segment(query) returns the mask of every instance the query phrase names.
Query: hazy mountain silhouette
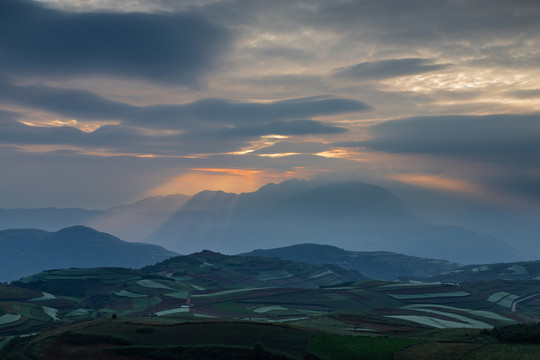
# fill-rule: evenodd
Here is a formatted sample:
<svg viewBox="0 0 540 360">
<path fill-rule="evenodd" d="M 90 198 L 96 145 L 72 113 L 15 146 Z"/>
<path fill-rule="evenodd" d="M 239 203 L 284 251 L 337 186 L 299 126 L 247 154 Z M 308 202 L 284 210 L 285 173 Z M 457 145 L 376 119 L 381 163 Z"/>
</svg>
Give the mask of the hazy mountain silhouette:
<svg viewBox="0 0 540 360">
<path fill-rule="evenodd" d="M 190 253 L 206 248 L 230 254 L 249 251 L 255 248 L 271 248 L 309 242 L 332 245 L 350 249 L 368 251 L 384 250 L 425 257 L 440 258 L 461 263 L 477 263 L 519 259 L 519 252 L 501 240 L 456 227 L 433 225 L 416 218 L 394 194 L 381 187 L 356 181 L 328 184 L 324 185 L 301 181 L 291 181 L 264 187 L 257 192 L 237 195 L 220 192 L 206 192 L 196 195 L 169 219 L 165 224 L 149 237 L 149 241 L 165 246 L 181 253 Z"/>
<path fill-rule="evenodd" d="M 60 209 L 56 208 L 18 209 L 0 209 L 0 229 L 21 229 L 25 228 L 40 229 L 51 231 L 57 231 L 64 228 L 80 224 L 110 233 L 127 241 L 142 242 L 154 231 L 164 223 L 169 217 L 186 203 L 191 197 L 185 195 L 178 194 L 174 195 L 151 197 L 129 204 L 114 207 L 104 210 L 88 210 L 77 208 Z"/>
<path fill-rule="evenodd" d="M 111 235 L 83 226 L 74 226 L 54 232 L 32 229 L 16 229 L 0 231 L 0 281 L 9 281 L 47 269 L 77 267 L 89 267 L 110 266 L 139 268 L 171 257 L 177 254 L 155 245 L 125 242 Z"/>
<path fill-rule="evenodd" d="M 444 259 L 465 264 L 523 260 L 526 256 L 495 236 L 484 235 L 482 231 L 472 232 L 462 227 L 437 225 L 437 221 L 427 221 L 411 212 L 395 194 L 381 187 L 357 181 L 341 182 L 326 184 L 295 179 L 276 184 L 268 184 L 251 193 L 233 194 L 220 191 L 203 191 L 191 197 L 182 195 L 147 198 L 135 203 L 102 210 L 64 209 L 0 209 L 0 228 L 37 228 L 53 231 L 72 225 L 81 224 L 110 233 L 127 241 L 147 242 L 160 245 L 183 254 L 191 253 L 206 249 L 232 254 L 251 251 L 256 248 L 274 248 L 309 242 L 336 246 L 357 251 L 390 251 L 416 256 Z"/>
</svg>

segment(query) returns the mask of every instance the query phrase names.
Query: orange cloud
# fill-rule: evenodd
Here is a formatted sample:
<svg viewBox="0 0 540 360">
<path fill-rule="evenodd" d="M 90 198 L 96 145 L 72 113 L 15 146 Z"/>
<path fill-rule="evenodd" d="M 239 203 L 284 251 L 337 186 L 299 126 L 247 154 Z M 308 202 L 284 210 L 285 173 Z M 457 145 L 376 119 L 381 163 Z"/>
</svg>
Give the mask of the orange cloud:
<svg viewBox="0 0 540 360">
<path fill-rule="evenodd" d="M 414 174 L 395 174 L 388 176 L 388 178 L 413 185 L 428 188 L 457 192 L 481 194 L 482 190 L 475 184 L 460 180 L 436 175 Z"/>
</svg>

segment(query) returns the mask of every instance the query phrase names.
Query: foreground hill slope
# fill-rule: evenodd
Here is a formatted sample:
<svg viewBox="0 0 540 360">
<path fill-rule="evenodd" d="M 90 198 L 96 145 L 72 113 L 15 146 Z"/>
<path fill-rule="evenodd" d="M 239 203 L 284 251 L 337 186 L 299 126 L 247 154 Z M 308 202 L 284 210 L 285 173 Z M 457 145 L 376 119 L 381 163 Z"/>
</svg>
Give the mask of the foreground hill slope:
<svg viewBox="0 0 540 360">
<path fill-rule="evenodd" d="M 171 257 L 177 254 L 155 245 L 125 242 L 111 235 L 83 226 L 74 226 L 54 232 L 32 229 L 16 229 L 0 231 L 0 281 L 9 281 L 47 269 L 56 268 L 112 266 L 139 268 Z"/>
<path fill-rule="evenodd" d="M 353 269 L 373 279 L 390 280 L 402 277 L 408 277 L 425 278 L 445 272 L 447 272 L 461 268 L 458 264 L 449 261 L 409 256 L 390 252 L 371 252 L 349 251 L 336 247 L 328 245 L 310 244 L 299 244 L 286 247 L 263 250 L 259 249 L 241 255 L 248 256 L 273 257 L 287 260 L 298 261 L 313 264 L 333 264 L 348 269 Z"/>
</svg>

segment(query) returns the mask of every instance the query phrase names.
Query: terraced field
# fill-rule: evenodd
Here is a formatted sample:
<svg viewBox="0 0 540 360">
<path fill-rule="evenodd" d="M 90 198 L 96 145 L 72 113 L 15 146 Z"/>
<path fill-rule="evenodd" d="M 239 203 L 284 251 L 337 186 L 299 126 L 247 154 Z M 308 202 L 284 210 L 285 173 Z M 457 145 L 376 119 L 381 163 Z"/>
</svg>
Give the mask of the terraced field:
<svg viewBox="0 0 540 360">
<path fill-rule="evenodd" d="M 300 350 L 286 353 L 292 358 L 309 355 L 327 359 L 368 358 L 381 359 L 392 353 L 395 359 L 413 358 L 426 341 L 434 341 L 433 349 L 440 349 L 438 355 L 455 350 L 452 346 L 426 337 L 427 331 L 467 331 L 475 336 L 479 330 L 540 320 L 540 280 L 500 280 L 462 283 L 437 281 L 423 282 L 366 281 L 356 278 L 326 267 L 289 262 L 280 262 L 284 269 L 272 270 L 277 259 L 269 259 L 233 257 L 207 252 L 174 259 L 140 271 L 128 269 L 111 268 L 50 270 L 25 278 L 12 285 L 0 285 L 0 337 L 0 344 L 10 348 L 9 336 L 41 332 L 47 329 L 69 329 L 86 320 L 111 329 L 112 342 L 131 342 L 147 348 L 127 330 L 114 327 L 146 324 L 145 327 L 199 323 L 200 319 L 213 319 L 211 323 L 244 324 L 248 327 L 284 323 L 310 334 Z M 493 350 L 476 338 L 472 347 L 462 335 L 456 338 L 458 343 L 463 343 L 468 359 L 480 358 Z M 146 350 L 156 356 L 171 356 L 172 348 L 156 349 L 149 345 Z M 254 343 L 238 345 L 242 353 L 254 351 Z M 82 332 L 87 342 L 97 341 L 97 333 Z M 57 344 L 73 350 L 75 340 L 64 340 Z M 139 350 L 123 343 L 126 353 L 134 354 Z M 523 348 L 524 353 L 537 351 L 537 347 Z M 276 347 L 268 348 L 265 342 L 265 349 L 272 353 L 280 350 Z M 347 280 L 330 284 L 331 279 Z M 131 334 L 118 340 L 118 334 Z M 323 349 L 336 349 L 325 353 Z M 385 350 L 379 354 L 377 348 Z"/>
</svg>

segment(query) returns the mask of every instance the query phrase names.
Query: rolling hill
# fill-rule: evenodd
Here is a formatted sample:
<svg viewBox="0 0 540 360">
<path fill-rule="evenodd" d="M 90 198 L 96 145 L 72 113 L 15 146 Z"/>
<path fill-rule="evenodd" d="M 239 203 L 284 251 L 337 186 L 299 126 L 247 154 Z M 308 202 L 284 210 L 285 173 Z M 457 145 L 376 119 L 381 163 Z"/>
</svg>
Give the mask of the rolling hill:
<svg viewBox="0 0 540 360">
<path fill-rule="evenodd" d="M 0 231 L 0 281 L 9 281 L 41 271 L 45 269 L 79 267 L 114 266 L 139 268 L 171 257 L 177 254 L 155 245 L 125 242 L 111 235 L 83 226 L 74 226 L 54 232 L 32 229 L 14 229 Z"/>
<path fill-rule="evenodd" d="M 333 264 L 348 269 L 353 269 L 373 279 L 392 280 L 402 277 L 406 277 L 427 278 L 444 272 L 448 272 L 460 268 L 458 264 L 443 260 L 415 257 L 389 252 L 371 252 L 349 251 L 329 245 L 309 244 L 299 244 L 286 247 L 266 250 L 256 250 L 241 255 L 249 256 L 273 257 L 312 264 Z"/>
<path fill-rule="evenodd" d="M 504 280 L 540 280 L 540 261 L 527 261 L 525 262 L 501 263 L 463 266 L 458 269 L 451 270 L 434 276 L 433 279 L 441 281 L 480 281 L 495 280 L 499 279 Z"/>
</svg>

